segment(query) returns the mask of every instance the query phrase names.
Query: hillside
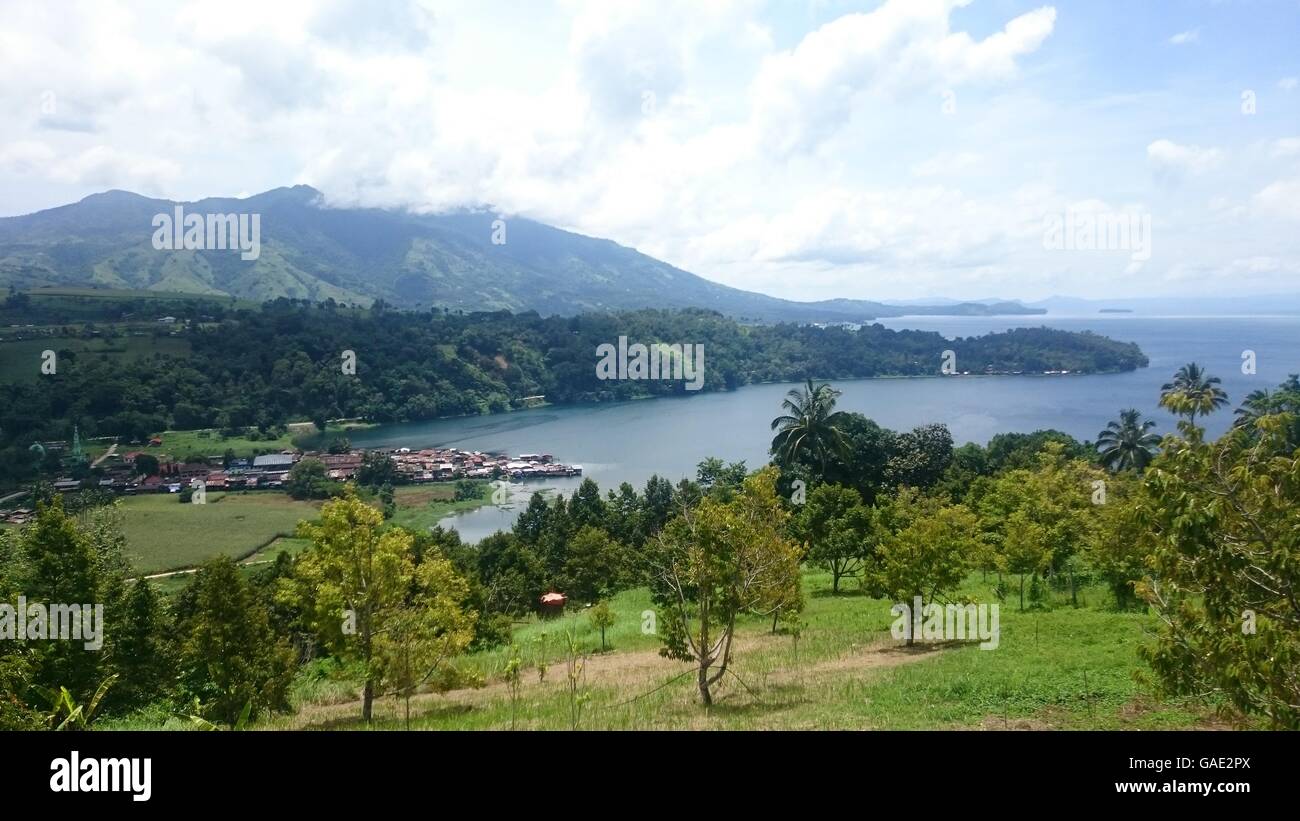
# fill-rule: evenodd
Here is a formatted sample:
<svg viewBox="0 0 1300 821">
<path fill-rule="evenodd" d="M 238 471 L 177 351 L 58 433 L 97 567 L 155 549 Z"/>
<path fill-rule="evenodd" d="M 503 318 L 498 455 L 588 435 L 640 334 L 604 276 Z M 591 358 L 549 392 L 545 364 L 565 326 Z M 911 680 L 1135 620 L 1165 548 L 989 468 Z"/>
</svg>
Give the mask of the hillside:
<svg viewBox="0 0 1300 821">
<path fill-rule="evenodd" d="M 93 195 L 76 203 L 23 216 L 0 218 L 0 286 L 27 289 L 49 286 L 81 286 L 229 296 L 259 302 L 280 297 L 368 304 L 376 298 L 402 308 L 444 307 L 454 310 L 535 310 L 544 316 L 648 308 L 707 308 L 744 321 L 855 322 L 905 314 L 974 314 L 1043 313 L 1014 303 L 963 303 L 898 307 L 870 301 L 840 299 L 807 303 L 784 300 L 720 285 L 608 240 L 587 237 L 514 216 L 508 219 L 503 244 L 493 244 L 494 213 L 470 211 L 430 216 L 395 210 L 323 207 L 320 192 L 303 185 L 277 189 L 243 199 L 211 198 L 188 204 L 150 198 L 119 190 Z M 260 254 L 256 260 L 242 260 L 239 253 L 225 250 L 155 250 L 153 216 L 173 213 L 178 204 L 189 214 L 260 214 Z"/>
</svg>

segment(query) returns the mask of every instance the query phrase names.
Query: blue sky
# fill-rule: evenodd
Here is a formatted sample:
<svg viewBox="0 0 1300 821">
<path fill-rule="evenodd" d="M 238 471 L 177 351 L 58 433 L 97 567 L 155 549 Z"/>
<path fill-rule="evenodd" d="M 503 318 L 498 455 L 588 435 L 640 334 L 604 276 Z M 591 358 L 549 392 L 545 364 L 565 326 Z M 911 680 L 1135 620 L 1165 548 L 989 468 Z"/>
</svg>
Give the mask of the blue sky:
<svg viewBox="0 0 1300 821">
<path fill-rule="evenodd" d="M 895 0 L 872 2 L 719 0 L 373 3 L 339 2 L 6 3 L 0 49 L 0 215 L 28 213 L 112 187 L 186 200 L 308 182 L 335 204 L 438 210 L 484 206 L 619 241 L 716 281 L 795 299 L 858 298 L 1224 295 L 1296 292 L 1300 253 L 1300 1 L 1280 0 L 1134 2 L 978 0 Z M 1149 221 L 1147 254 L 1125 241 L 1103 249 L 1051 247 L 1044 239 L 1047 222 L 1071 213 L 1083 221 Z"/>
</svg>

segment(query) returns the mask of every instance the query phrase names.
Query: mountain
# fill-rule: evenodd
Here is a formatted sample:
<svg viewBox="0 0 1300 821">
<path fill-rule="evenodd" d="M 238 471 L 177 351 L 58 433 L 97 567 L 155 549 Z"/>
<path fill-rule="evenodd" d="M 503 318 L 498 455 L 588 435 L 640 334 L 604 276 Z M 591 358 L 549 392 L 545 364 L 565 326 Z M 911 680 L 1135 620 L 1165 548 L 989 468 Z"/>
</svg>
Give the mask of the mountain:
<svg viewBox="0 0 1300 821">
<path fill-rule="evenodd" d="M 613 242 L 579 235 L 516 216 L 496 224 L 496 215 L 478 210 L 433 215 L 397 210 L 325 207 L 320 192 L 301 184 L 244 198 L 211 198 L 184 204 L 116 190 L 92 195 L 76 203 L 23 216 L 0 218 L 0 285 L 23 289 L 53 285 L 225 295 L 260 301 L 281 297 L 366 304 L 378 298 L 401 308 L 443 307 L 455 310 L 535 310 L 544 315 L 571 315 L 588 311 L 693 307 L 713 309 L 743 321 L 854 322 L 906 314 L 977 315 L 1044 312 L 1014 303 L 963 303 L 898 306 L 863 300 L 790 301 L 720 285 Z M 239 250 L 159 250 L 154 247 L 156 214 L 172 216 L 179 205 L 186 214 L 258 214 L 260 247 L 256 259 L 242 259 Z"/>
</svg>

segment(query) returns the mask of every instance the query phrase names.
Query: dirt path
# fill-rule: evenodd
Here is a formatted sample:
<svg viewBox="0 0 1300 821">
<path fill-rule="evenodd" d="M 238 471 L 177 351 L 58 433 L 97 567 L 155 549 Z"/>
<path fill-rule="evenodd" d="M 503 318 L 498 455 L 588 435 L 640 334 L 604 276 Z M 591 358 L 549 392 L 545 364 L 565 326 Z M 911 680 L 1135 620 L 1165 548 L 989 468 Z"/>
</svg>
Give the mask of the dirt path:
<svg viewBox="0 0 1300 821">
<path fill-rule="evenodd" d="M 587 686 L 625 690 L 627 700 L 645 694 L 681 675 L 681 681 L 669 686 L 690 687 L 689 664 L 661 657 L 656 649 L 593 655 L 587 658 L 585 672 Z M 779 669 L 762 676 L 764 685 L 800 683 L 849 672 L 886 669 L 931 658 L 945 649 L 943 645 L 924 645 L 908 648 L 887 638 L 852 646 L 839 656 L 796 668 Z M 412 697 L 411 704 L 412 717 L 434 710 L 460 709 L 467 711 L 489 703 L 507 701 L 510 696 L 508 683 L 496 680 L 483 687 L 454 690 L 444 694 L 423 693 Z M 293 726 L 303 728 L 318 728 L 355 726 L 361 711 L 361 699 L 326 704 L 306 704 L 300 708 Z M 525 669 L 521 683 L 520 700 L 525 701 L 561 692 L 567 685 L 563 660 L 550 663 L 545 681 L 539 681 L 535 668 Z M 736 651 L 740 656 L 789 643 L 789 637 L 761 634 L 737 636 Z M 390 697 L 375 700 L 374 715 L 377 720 L 401 718 L 403 706 L 398 698 Z"/>
</svg>

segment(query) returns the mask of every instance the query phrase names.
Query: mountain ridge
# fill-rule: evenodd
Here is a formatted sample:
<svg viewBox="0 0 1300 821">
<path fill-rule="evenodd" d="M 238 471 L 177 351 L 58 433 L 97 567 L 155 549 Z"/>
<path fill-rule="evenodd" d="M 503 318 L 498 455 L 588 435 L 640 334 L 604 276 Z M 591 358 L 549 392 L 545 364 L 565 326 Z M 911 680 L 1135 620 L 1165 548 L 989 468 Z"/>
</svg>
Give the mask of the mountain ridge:
<svg viewBox="0 0 1300 821">
<path fill-rule="evenodd" d="M 522 217 L 501 218 L 485 209 L 426 214 L 397 209 L 325 207 L 322 193 L 304 184 L 242 197 L 209 197 L 189 202 L 153 198 L 117 188 L 89 195 L 77 202 L 25 215 L 0 218 L 0 286 L 27 289 L 44 286 L 87 286 L 228 296 L 261 301 L 280 297 L 364 304 L 380 299 L 398 308 L 535 311 L 547 316 L 646 308 L 707 308 L 743 321 L 858 322 L 905 314 L 976 315 L 1044 313 L 1013 302 L 964 302 L 898 306 L 869 300 L 839 299 L 805 302 L 782 299 L 716 283 L 612 241 L 571 232 Z M 153 215 L 173 213 L 178 206 L 191 213 L 258 213 L 260 226 L 260 255 L 249 262 L 226 250 L 155 250 Z"/>
</svg>

